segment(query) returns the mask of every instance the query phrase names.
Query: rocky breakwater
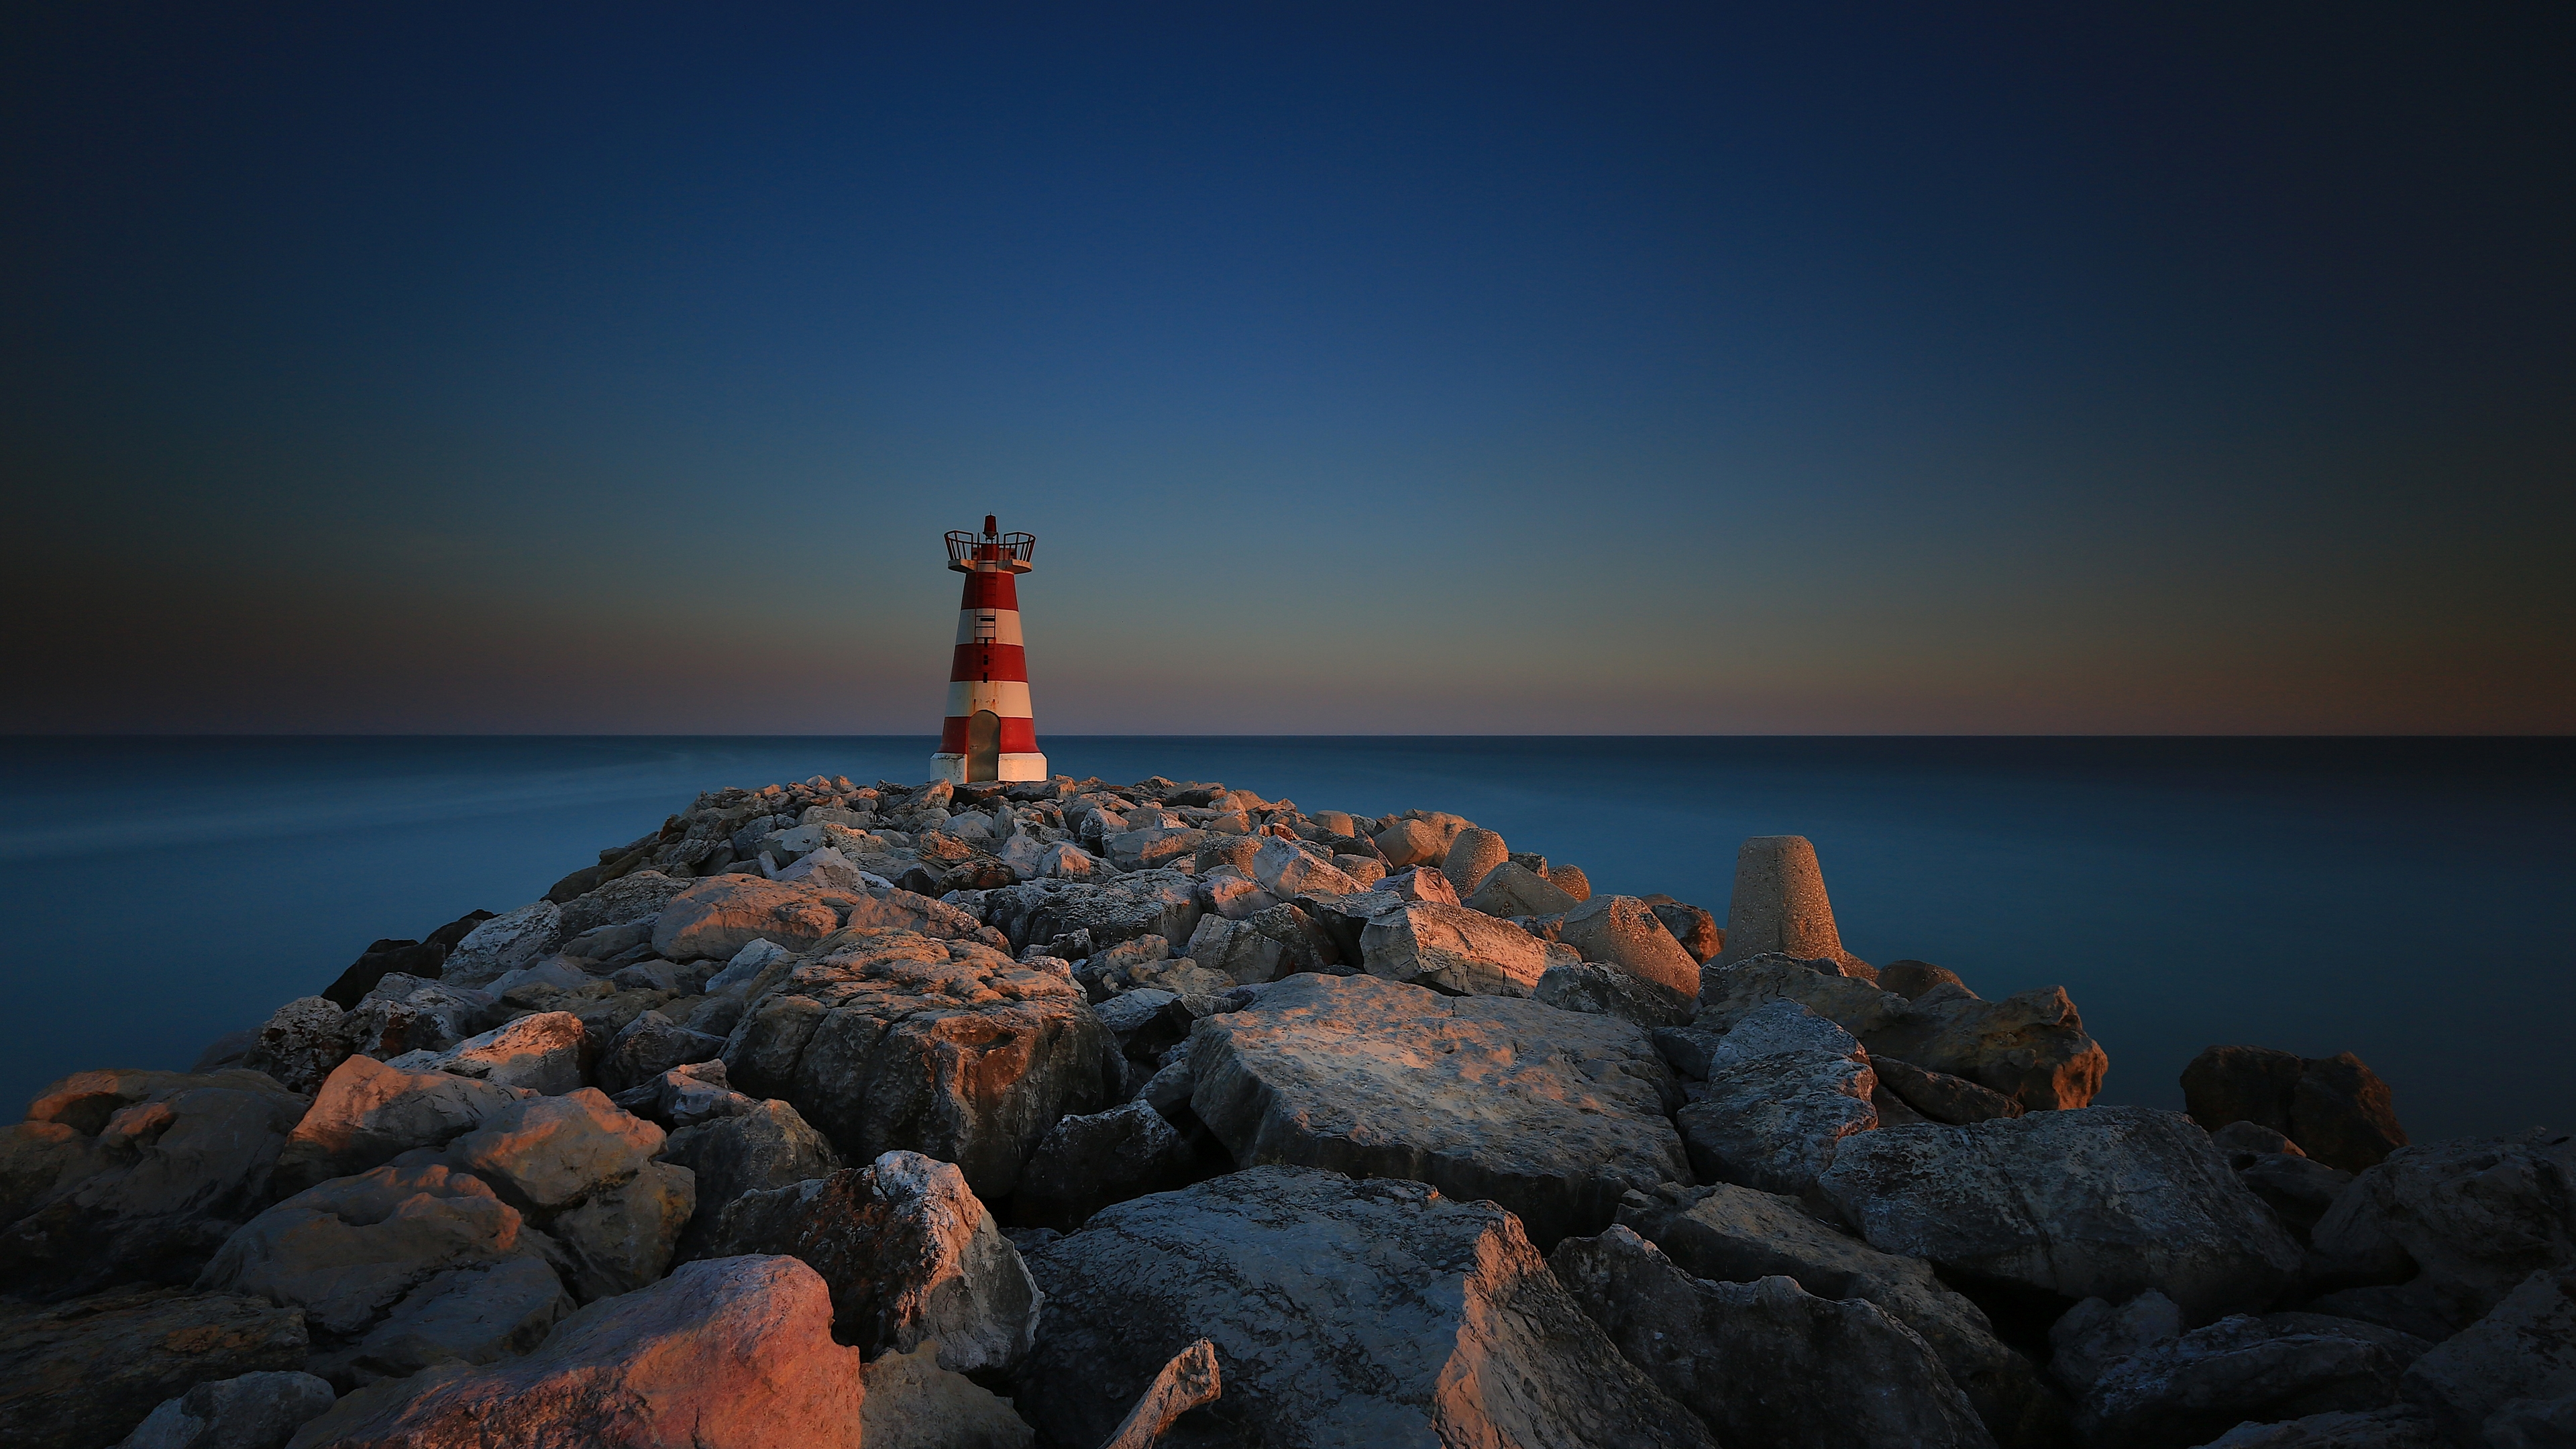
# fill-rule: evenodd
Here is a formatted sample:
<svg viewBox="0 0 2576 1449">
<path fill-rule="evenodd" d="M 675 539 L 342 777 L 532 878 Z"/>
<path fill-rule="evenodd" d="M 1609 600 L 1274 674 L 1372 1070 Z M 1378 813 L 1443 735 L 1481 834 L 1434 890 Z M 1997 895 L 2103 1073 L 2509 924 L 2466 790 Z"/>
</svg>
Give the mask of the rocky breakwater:
<svg viewBox="0 0 2576 1449">
<path fill-rule="evenodd" d="M 21 1446 L 1096 1445 L 2470 1446 L 2568 1443 L 2576 1406 L 2576 1142 L 2562 1134 L 2409 1145 L 2387 1087 L 2357 1059 L 2214 1046 L 2183 1075 L 2188 1115 L 2095 1103 L 2109 1062 L 2062 988 L 1981 996 L 1960 973 L 1912 959 L 1873 965 L 1843 947 L 1813 846 L 1793 836 L 1746 841 L 1724 911 L 1604 885 L 1453 814 L 1320 811 L 1207 782 L 872 785 L 821 779 L 711 794 L 521 905 L 370 943 L 347 968 L 183 1071 L 87 1071 L 41 1093 L 0 1152 L 0 1438 Z"/>
</svg>

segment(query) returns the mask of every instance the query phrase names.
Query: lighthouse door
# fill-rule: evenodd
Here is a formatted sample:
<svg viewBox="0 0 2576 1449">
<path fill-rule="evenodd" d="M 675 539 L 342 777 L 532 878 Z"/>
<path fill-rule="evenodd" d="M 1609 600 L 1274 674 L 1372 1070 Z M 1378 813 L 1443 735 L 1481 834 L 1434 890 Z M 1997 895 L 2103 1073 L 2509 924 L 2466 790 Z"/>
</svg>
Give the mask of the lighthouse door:
<svg viewBox="0 0 2576 1449">
<path fill-rule="evenodd" d="M 992 710 L 979 710 L 969 720 L 966 778 L 969 782 L 993 781 L 998 779 L 998 749 L 999 718 Z"/>
</svg>

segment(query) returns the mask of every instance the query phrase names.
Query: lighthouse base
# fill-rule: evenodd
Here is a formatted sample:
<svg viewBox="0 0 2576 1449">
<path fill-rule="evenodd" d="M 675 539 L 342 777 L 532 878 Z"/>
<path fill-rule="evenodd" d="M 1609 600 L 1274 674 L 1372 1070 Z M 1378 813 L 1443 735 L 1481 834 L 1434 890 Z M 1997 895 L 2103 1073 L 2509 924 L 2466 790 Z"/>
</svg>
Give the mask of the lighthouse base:
<svg viewBox="0 0 2576 1449">
<path fill-rule="evenodd" d="M 1005 753 L 998 755 L 994 779 L 999 782 L 1043 781 L 1048 778 L 1046 755 L 1040 753 Z M 956 753 L 936 753 L 932 758 L 936 778 L 955 784 L 967 784 L 968 756 Z"/>
</svg>

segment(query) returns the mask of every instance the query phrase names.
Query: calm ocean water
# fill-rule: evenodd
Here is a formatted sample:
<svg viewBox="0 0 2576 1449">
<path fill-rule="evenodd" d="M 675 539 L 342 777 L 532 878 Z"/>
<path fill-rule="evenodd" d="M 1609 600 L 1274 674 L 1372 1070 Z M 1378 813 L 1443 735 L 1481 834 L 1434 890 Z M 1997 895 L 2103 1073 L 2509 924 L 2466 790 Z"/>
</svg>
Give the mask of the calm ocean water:
<svg viewBox="0 0 2576 1449">
<path fill-rule="evenodd" d="M 1847 947 L 1873 962 L 1912 956 L 1952 967 L 1984 996 L 2064 984 L 2111 1058 L 2104 1100 L 2179 1107 L 2178 1071 L 2203 1045 L 2251 1042 L 2317 1055 L 2354 1050 L 2392 1082 L 2400 1115 L 2418 1139 L 2576 1124 L 2576 1077 L 2566 1065 L 2576 974 L 2565 918 L 2576 894 L 2576 742 L 2561 740 L 2275 740 L 1571 738 L 1057 738 L 1044 740 L 1054 770 L 1085 776 L 1218 780 L 1318 810 L 1452 810 L 1503 833 L 1513 847 L 1581 865 L 1604 892 L 1667 892 L 1725 915 L 1736 844 L 1750 834 L 1803 833 L 1817 844 Z M 0 890 L 6 890 L 5 970 L 18 1034 L 0 1066 L 0 1099 L 19 1101 L 66 1072 L 97 1066 L 186 1067 L 203 1044 L 325 984 L 374 937 L 416 937 L 472 908 L 509 909 L 713 787 L 844 773 L 859 781 L 924 779 L 931 738 L 0 739 Z"/>
</svg>

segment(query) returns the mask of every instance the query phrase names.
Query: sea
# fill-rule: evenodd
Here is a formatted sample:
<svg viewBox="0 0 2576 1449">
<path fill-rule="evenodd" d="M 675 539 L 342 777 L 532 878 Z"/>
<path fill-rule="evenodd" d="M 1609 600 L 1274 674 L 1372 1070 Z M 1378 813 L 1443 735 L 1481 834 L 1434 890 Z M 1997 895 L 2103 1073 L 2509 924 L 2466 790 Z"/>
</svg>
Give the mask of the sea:
<svg viewBox="0 0 2576 1449">
<path fill-rule="evenodd" d="M 2576 946 L 2576 741 L 2557 739 L 1054 737 L 1041 741 L 1057 774 L 1221 782 L 1316 811 L 1448 810 L 1502 833 L 1511 847 L 1582 866 L 1599 893 L 1668 894 L 1726 916 L 1737 845 L 1751 835 L 1803 834 L 1816 845 L 1846 947 L 1871 962 L 1918 958 L 1951 968 L 1984 997 L 2062 985 L 2110 1057 L 2102 1101 L 2180 1109 L 2179 1072 L 2205 1046 L 2252 1043 L 2317 1056 L 2353 1051 L 2392 1084 L 2397 1112 L 2417 1140 L 2576 1126 Z M 186 1069 L 208 1042 L 321 988 L 377 937 L 416 938 L 468 911 L 526 904 L 599 850 L 649 832 L 703 790 L 843 774 L 860 783 L 928 779 L 931 737 L 507 737 L 10 738 L 0 741 L 0 961 L 14 1030 L 0 1060 L 0 1099 L 25 1099 L 69 1072 L 101 1067 Z"/>
</svg>

